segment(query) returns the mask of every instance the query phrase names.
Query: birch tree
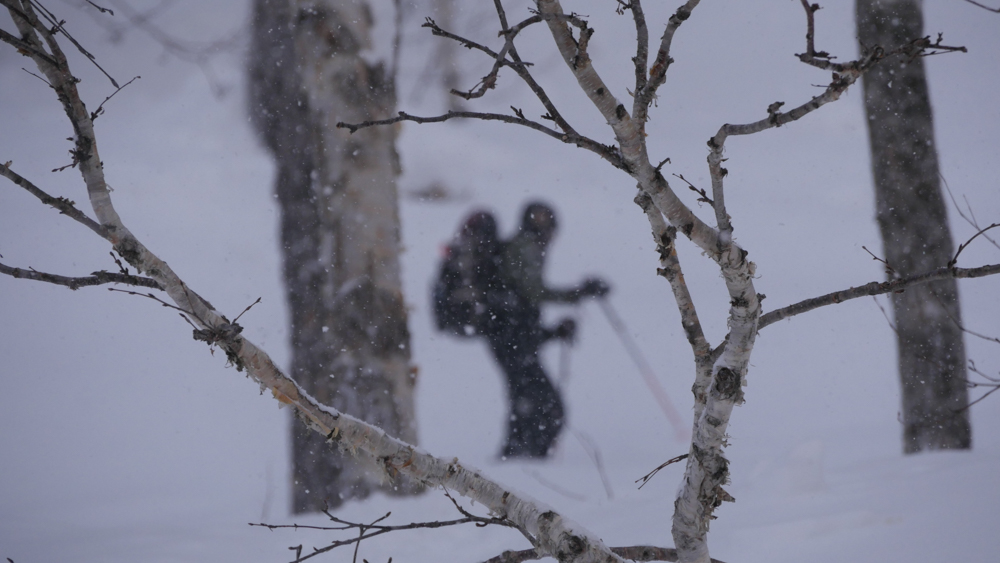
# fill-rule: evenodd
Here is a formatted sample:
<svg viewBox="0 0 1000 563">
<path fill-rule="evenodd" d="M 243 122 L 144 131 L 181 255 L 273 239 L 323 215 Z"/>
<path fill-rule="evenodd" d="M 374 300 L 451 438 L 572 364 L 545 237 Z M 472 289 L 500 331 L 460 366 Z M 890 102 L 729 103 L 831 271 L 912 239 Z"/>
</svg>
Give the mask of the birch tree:
<svg viewBox="0 0 1000 563">
<path fill-rule="evenodd" d="M 337 121 L 375 119 L 391 115 L 396 103 L 393 78 L 385 61 L 368 62 L 365 58 L 372 49 L 372 15 L 368 3 L 345 0 L 255 0 L 250 63 L 250 111 L 258 131 L 277 162 L 276 193 L 282 209 L 281 229 L 284 255 L 284 277 L 291 318 L 293 378 L 323 404 L 358 417 L 407 442 L 416 443 L 413 391 L 416 372 L 410 361 L 410 341 L 399 270 L 400 233 L 396 180 L 399 170 L 394 128 L 373 129 L 353 137 L 334 127 Z M 380 484 L 372 479 L 370 468 L 323 444 L 323 438 L 293 424 L 293 509 L 297 512 L 318 511 L 351 498 L 363 498 Z M 382 487 L 390 494 L 419 491 L 414 483 L 403 482 Z"/>
<path fill-rule="evenodd" d="M 913 0 L 858 0 L 856 6 L 858 39 L 864 49 L 880 46 L 889 50 L 912 44 L 910 54 L 889 60 L 873 69 L 863 80 L 877 213 L 890 278 L 909 275 L 947 265 L 955 252 L 941 186 L 928 86 L 922 58 L 912 52 L 919 47 L 909 42 L 924 37 L 921 1 Z M 966 361 L 957 284 L 954 280 L 941 280 L 892 295 L 902 399 L 903 443 L 905 453 L 942 449 L 967 449 L 971 447 L 971 427 L 969 418 Z"/>
<path fill-rule="evenodd" d="M 10 13 L 20 36 L 0 31 L 0 39 L 31 59 L 54 91 L 74 131 L 73 165 L 80 171 L 94 219 L 65 198 L 54 198 L 8 163 L 0 166 L 0 175 L 106 240 L 136 273 L 126 269 L 74 278 L 0 264 L 0 274 L 72 287 L 116 283 L 163 291 L 161 302 L 180 311 L 195 326 L 192 337 L 224 352 L 230 362 L 293 413 L 322 443 L 351 454 L 393 484 L 404 477 L 429 487 L 442 487 L 482 504 L 498 522 L 521 531 L 531 548 L 502 554 L 495 561 L 521 561 L 549 556 L 564 562 L 610 562 L 624 559 L 709 562 L 708 527 L 721 503 L 733 500 L 725 490 L 730 468 L 724 453 L 726 430 L 735 406 L 741 403 L 757 333 L 773 322 L 825 306 L 863 296 L 893 293 L 936 280 L 979 277 L 1000 273 L 1000 264 L 961 269 L 953 263 L 915 275 L 861 285 L 762 313 L 761 300 L 754 287 L 756 267 L 733 237 L 734 219 L 725 203 L 727 173 L 723 153 L 728 138 L 792 124 L 840 97 L 861 75 L 894 53 L 875 48 L 854 62 L 838 63 L 812 45 L 814 8 L 803 1 L 808 24 L 806 49 L 798 58 L 832 76 L 831 82 L 817 96 L 796 103 L 784 113 L 780 102 L 761 109 L 761 118 L 742 124 L 725 124 L 709 139 L 707 164 L 712 188 L 699 194 L 712 210 L 707 222 L 686 205 L 649 156 L 646 143 L 649 112 L 671 64 L 671 43 L 685 21 L 696 15 L 697 0 L 689 0 L 670 17 L 657 44 L 650 46 L 649 31 L 640 0 L 621 6 L 632 14 L 637 38 L 630 108 L 614 92 L 627 89 L 606 84 L 587 51 L 595 31 L 583 17 L 564 11 L 557 0 L 537 0 L 535 13 L 512 25 L 499 1 L 496 5 L 501 29 L 499 48 L 456 36 L 428 21 L 430 31 L 485 54 L 493 61 L 489 76 L 508 70 L 519 76 L 536 95 L 552 125 L 530 120 L 517 108 L 510 114 L 455 112 L 427 118 L 401 113 L 395 118 L 340 125 L 344 130 L 361 133 L 406 120 L 420 122 L 470 118 L 518 124 L 595 154 L 623 172 L 638 189 L 635 198 L 656 240 L 660 270 L 675 300 L 693 356 L 693 433 L 681 486 L 673 500 L 672 529 L 673 548 L 644 546 L 608 547 L 598 536 L 553 510 L 465 466 L 457 459 L 442 459 L 422 451 L 378 427 L 315 398 L 307 387 L 282 372 L 265 352 L 242 335 L 242 327 L 219 312 L 130 231 L 115 209 L 104 174 L 105 164 L 100 158 L 92 121 L 102 110 L 87 110 L 64 53 L 60 21 L 31 0 L 0 0 Z M 513 43 L 520 32 L 533 24 L 548 29 L 563 60 L 614 136 L 615 145 L 603 144 L 575 130 L 535 80 Z M 675 242 L 684 238 L 718 267 L 727 288 L 717 298 L 727 301 L 729 334 L 715 346 L 705 337 L 699 314 L 686 284 Z M 924 45 L 921 51 L 950 49 L 939 44 Z"/>
</svg>

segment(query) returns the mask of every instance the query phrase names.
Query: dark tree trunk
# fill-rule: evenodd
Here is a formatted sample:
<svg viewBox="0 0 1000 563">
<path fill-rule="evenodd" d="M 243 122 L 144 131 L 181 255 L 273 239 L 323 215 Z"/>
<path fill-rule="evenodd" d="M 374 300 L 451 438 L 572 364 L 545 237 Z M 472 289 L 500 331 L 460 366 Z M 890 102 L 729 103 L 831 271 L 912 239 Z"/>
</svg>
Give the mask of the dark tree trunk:
<svg viewBox="0 0 1000 563">
<path fill-rule="evenodd" d="M 945 266 L 954 252 L 940 180 L 928 88 L 922 59 L 896 56 L 880 63 L 863 78 L 877 210 L 886 259 L 897 276 L 908 276 Z M 892 297 L 898 342 L 899 369 L 902 388 L 902 420 L 904 427 L 904 452 L 941 449 L 966 449 L 971 447 L 971 428 L 966 407 L 968 402 L 966 362 L 956 281 L 949 280 L 916 286 Z M 856 0 L 858 38 L 863 48 L 881 47 L 890 51 L 924 35 L 920 1 L 914 0 Z"/>
<path fill-rule="evenodd" d="M 395 180 L 398 170 L 394 128 L 373 128 L 351 135 L 334 127 L 337 122 L 388 118 L 396 105 L 393 85 L 382 65 L 366 63 L 359 54 L 368 47 L 371 16 L 365 3 L 344 1 L 255 0 L 249 71 L 250 111 L 256 127 L 277 163 L 276 193 L 282 209 L 281 225 L 286 289 L 291 318 L 292 376 L 316 400 L 383 428 L 388 434 L 416 444 L 413 404 L 414 371 L 410 363 L 409 336 L 399 270 L 399 221 Z M 318 511 L 352 498 L 363 498 L 379 485 L 390 493 L 417 492 L 416 485 L 389 480 L 382 486 L 377 460 L 363 460 L 330 448 L 322 437 L 297 423 L 293 425 L 293 511 Z"/>
</svg>

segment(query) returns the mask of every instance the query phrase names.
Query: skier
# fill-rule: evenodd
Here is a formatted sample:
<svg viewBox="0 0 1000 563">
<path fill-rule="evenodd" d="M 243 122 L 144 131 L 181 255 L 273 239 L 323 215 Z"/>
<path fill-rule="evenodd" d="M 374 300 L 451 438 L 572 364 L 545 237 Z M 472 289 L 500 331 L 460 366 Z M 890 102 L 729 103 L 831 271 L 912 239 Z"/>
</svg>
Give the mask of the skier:
<svg viewBox="0 0 1000 563">
<path fill-rule="evenodd" d="M 519 230 L 511 240 L 500 243 L 496 238 L 496 223 L 492 216 L 483 212 L 475 213 L 467 220 L 455 242 L 450 247 L 434 290 L 435 308 L 439 329 L 448 330 L 460 336 L 484 336 L 506 378 L 509 403 L 508 428 L 502 458 L 544 458 L 553 445 L 563 425 L 564 411 L 561 397 L 542 367 L 538 355 L 541 345 L 554 338 L 572 341 L 576 328 L 573 319 L 565 319 L 554 327 L 543 327 L 541 321 L 541 305 L 546 302 L 575 303 L 586 297 L 600 297 L 608 294 L 609 286 L 598 278 L 588 279 L 575 288 L 559 289 L 547 287 L 542 276 L 547 245 L 555 233 L 557 226 L 554 210 L 544 203 L 534 202 L 526 206 Z"/>
</svg>

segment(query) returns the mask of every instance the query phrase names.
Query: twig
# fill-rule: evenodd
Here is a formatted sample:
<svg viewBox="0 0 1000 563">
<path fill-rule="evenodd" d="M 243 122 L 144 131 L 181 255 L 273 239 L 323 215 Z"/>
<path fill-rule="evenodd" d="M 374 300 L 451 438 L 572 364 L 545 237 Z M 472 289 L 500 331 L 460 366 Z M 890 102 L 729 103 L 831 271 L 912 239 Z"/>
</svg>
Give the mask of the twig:
<svg viewBox="0 0 1000 563">
<path fill-rule="evenodd" d="M 522 117 L 503 114 L 462 111 L 450 111 L 446 114 L 432 117 L 424 117 L 412 115 L 400 110 L 397 117 L 383 120 L 376 120 L 353 124 L 341 122 L 337 123 L 337 128 L 346 128 L 352 133 L 364 128 L 394 124 L 404 121 L 410 121 L 418 123 L 435 123 L 442 122 L 452 119 L 475 119 L 487 121 L 500 121 L 524 126 L 541 132 L 549 136 L 568 144 L 572 144 L 595 153 L 607 160 L 616 167 L 620 169 L 624 166 L 620 156 L 614 148 L 575 134 L 563 133 Z"/>
<path fill-rule="evenodd" d="M 109 100 L 126 87 L 128 86 L 136 80 L 142 77 L 137 75 L 126 83 L 120 87 L 119 87 L 102 101 L 98 107 L 91 115 L 91 120 L 94 120 L 104 112 L 103 107 Z"/>
<path fill-rule="evenodd" d="M 641 94 L 648 83 L 647 70 L 649 51 L 649 38 L 647 22 L 641 4 L 640 0 L 630 0 L 626 4 L 623 0 L 618 0 L 619 5 L 616 11 L 621 15 L 626 8 L 632 12 L 636 33 L 636 55 L 633 60 L 634 64 L 635 80 L 634 91 Z M 639 115 L 642 102 L 636 97 L 633 107 L 633 115 Z"/>
<path fill-rule="evenodd" d="M 295 524 L 248 523 L 254 527 L 264 527 L 270 530 L 287 529 L 305 529 L 325 531 L 337 531 L 358 530 L 358 536 L 342 540 L 337 540 L 321 548 L 313 548 L 312 552 L 303 556 L 299 545 L 294 563 L 300 563 L 318 555 L 346 545 L 355 545 L 355 559 L 358 547 L 362 541 L 391 532 L 416 529 L 432 529 L 471 523 L 478 526 L 497 525 L 519 529 L 515 524 L 503 517 L 484 517 L 473 515 L 459 505 L 446 489 L 445 494 L 464 517 L 447 521 L 418 522 L 401 525 L 391 525 L 379 524 L 392 514 L 389 512 L 369 523 L 352 522 L 336 517 L 327 510 L 322 511 L 336 526 L 311 526 Z M 296 546 L 288 548 L 296 551 Z"/>
<path fill-rule="evenodd" d="M 53 30 L 63 34 L 92 64 L 106 76 L 115 88 L 120 88 L 115 79 L 97 63 L 96 57 L 89 52 L 65 29 L 63 20 L 58 20 L 55 15 L 42 5 L 39 0 L 27 0 L 29 4 L 36 6 L 44 18 L 49 21 Z"/>
<path fill-rule="evenodd" d="M 976 229 L 980 229 L 979 225 L 974 212 L 967 198 L 963 195 L 969 215 L 967 216 L 957 202 L 944 175 L 942 173 L 940 177 L 957 212 L 966 222 Z M 1000 244 L 995 240 L 984 234 L 983 237 L 1000 250 Z"/>
<path fill-rule="evenodd" d="M 995 392 L 1000 389 L 1000 379 L 994 378 L 987 375 L 977 369 L 973 361 L 969 360 L 968 370 L 986 379 L 990 383 L 968 381 L 967 384 L 969 389 L 980 387 L 993 387 L 977 399 L 971 402 L 961 409 L 955 412 L 960 413 L 971 408 L 974 405 L 982 401 Z"/>
<path fill-rule="evenodd" d="M 643 125 L 647 119 L 648 106 L 655 100 L 658 88 L 664 84 L 666 79 L 666 73 L 673 60 L 669 55 L 673 36 L 682 23 L 689 18 L 694 8 L 699 4 L 700 0 L 689 0 L 683 6 L 679 7 L 675 13 L 670 17 L 662 35 L 660 46 L 655 59 L 649 71 L 649 80 L 643 80 L 643 86 L 639 87 L 640 81 L 637 80 L 635 98 L 633 105 L 633 117 Z"/>
<path fill-rule="evenodd" d="M 962 251 L 975 239 L 989 230 L 1000 226 L 1000 223 L 994 223 L 980 230 L 966 241 L 959 246 L 955 255 L 948 263 L 948 267 L 953 267 L 957 262 L 957 260 Z"/>
<path fill-rule="evenodd" d="M 119 273 L 114 273 L 101 270 L 94 272 L 89 276 L 83 277 L 69 277 L 41 272 L 31 269 L 14 268 L 0 263 L 0 273 L 19 279 L 25 279 L 50 283 L 67 287 L 74 290 L 84 287 L 101 285 L 111 283 L 116 283 L 162 290 L 162 286 L 154 279 Z"/>
<path fill-rule="evenodd" d="M 112 16 L 114 16 L 114 12 L 110 9 L 102 7 L 96 4 L 90 0 L 86 0 L 87 3 L 98 10 L 102 13 L 108 13 Z"/>
<path fill-rule="evenodd" d="M 641 478 L 636 480 L 635 483 L 641 483 L 638 488 L 640 489 L 651 480 L 651 478 L 657 474 L 661 470 L 672 464 L 683 460 L 687 458 L 690 454 L 683 454 L 668 460 Z"/>
<path fill-rule="evenodd" d="M 941 305 L 941 310 L 945 312 L 945 313 L 956 327 L 962 332 L 976 337 L 982 340 L 995 343 L 1000 344 L 1000 338 L 986 335 L 966 328 L 958 318 L 956 318 L 936 293 L 931 292 L 931 296 Z"/>
<path fill-rule="evenodd" d="M 708 197 L 707 193 L 704 189 L 700 189 L 696 187 L 682 175 L 678 174 L 671 174 L 686 183 L 691 191 L 698 193 L 701 197 L 697 199 L 698 202 L 702 202 L 707 203 L 714 206 L 714 201 Z"/>
<path fill-rule="evenodd" d="M 467 92 L 463 92 L 452 89 L 451 94 L 470 100 L 484 96 L 486 91 L 495 88 L 499 71 L 503 66 L 527 66 L 527 64 L 519 61 L 510 61 L 506 59 L 508 53 L 513 47 L 513 42 L 518 33 L 528 26 L 542 21 L 540 17 L 534 16 L 522 22 L 513 28 L 507 29 L 500 32 L 501 36 L 505 37 L 505 42 L 500 51 L 492 55 L 495 60 L 493 67 L 489 73 L 477 83 L 478 89 L 474 87 Z M 431 18 L 427 18 L 426 22 L 423 26 L 432 29 L 432 34 L 456 40 L 468 46 L 477 45 L 480 50 L 489 51 L 486 48 L 441 29 Z"/>
<path fill-rule="evenodd" d="M 964 268 L 944 267 L 924 273 L 883 282 L 871 282 L 863 286 L 851 288 L 804 300 L 795 304 L 761 315 L 758 325 L 758 330 L 780 320 L 810 311 L 824 306 L 841 303 L 858 297 L 879 295 L 901 291 L 910 286 L 945 279 L 966 279 L 982 277 L 1000 273 L 1000 263 L 973 268 Z"/>
<path fill-rule="evenodd" d="M 106 228 L 95 221 L 75 207 L 75 202 L 63 197 L 53 197 L 48 194 L 23 177 L 10 169 L 11 162 L 0 164 L 0 176 L 4 176 L 36 197 L 44 204 L 53 207 L 69 217 L 82 224 L 103 238 L 110 239 Z"/>
<path fill-rule="evenodd" d="M 496 73 L 499 69 L 496 65 L 501 63 L 505 66 L 509 66 L 528 86 L 546 109 L 548 115 L 565 134 L 572 136 L 580 136 L 575 130 L 563 117 L 542 87 L 534 79 L 527 68 L 532 63 L 527 63 L 521 60 L 513 43 L 514 36 L 522 29 L 540 20 L 540 16 L 533 16 L 518 24 L 513 29 L 508 25 L 506 14 L 500 0 L 493 0 L 501 26 L 500 36 L 506 38 L 503 49 L 507 50 L 511 60 L 507 61 L 498 53 L 485 46 L 442 29 L 430 20 L 423 26 L 432 29 L 432 34 L 454 40 L 468 48 L 478 50 L 488 55 L 495 61 L 494 70 L 481 81 L 483 93 L 494 86 L 487 86 L 492 79 L 495 83 Z M 464 93 L 452 91 L 462 97 L 466 97 Z"/>
<path fill-rule="evenodd" d="M 893 267 L 889 264 L 887 260 L 879 257 L 866 248 L 866 246 L 862 246 L 862 249 L 866 251 L 872 258 L 875 261 L 882 263 L 885 267 L 885 271 L 887 275 L 894 276 L 896 272 Z"/>
</svg>

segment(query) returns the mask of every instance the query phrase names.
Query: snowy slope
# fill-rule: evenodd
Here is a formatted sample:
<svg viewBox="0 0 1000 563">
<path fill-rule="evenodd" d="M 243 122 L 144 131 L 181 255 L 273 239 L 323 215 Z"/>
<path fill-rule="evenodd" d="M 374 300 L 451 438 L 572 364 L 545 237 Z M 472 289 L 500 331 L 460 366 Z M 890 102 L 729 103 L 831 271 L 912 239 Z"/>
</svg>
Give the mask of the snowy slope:
<svg viewBox="0 0 1000 563">
<path fill-rule="evenodd" d="M 287 412 L 191 337 L 187 324 L 152 301 L 93 288 L 76 291 L 0 277 L 0 556 L 18 561 L 285 561 L 288 545 L 323 545 L 326 534 L 252 529 L 246 522 L 288 523 Z M 403 198 L 404 272 L 418 379 L 420 445 L 437 456 L 457 458 L 557 508 L 613 545 L 670 544 L 669 518 L 681 468 L 667 468 L 640 491 L 633 482 L 663 461 L 684 451 L 596 305 L 550 312 L 577 315 L 583 333 L 571 355 L 565 388 L 570 427 L 553 459 L 543 463 L 498 463 L 504 416 L 501 381 L 483 343 L 450 339 L 432 331 L 426 298 L 440 247 L 470 207 L 492 208 L 510 233 L 525 199 L 543 198 L 557 205 L 562 227 L 551 251 L 548 276 L 559 284 L 597 273 L 614 283 L 611 299 L 682 413 L 689 409 L 692 363 L 667 285 L 655 275 L 656 255 L 630 179 L 590 154 L 511 125 L 450 124 L 402 127 L 403 190 L 410 193 L 437 182 L 465 196 L 441 203 Z M 893 335 L 879 308 L 869 298 L 821 310 L 764 329 L 754 352 L 745 404 L 734 412 L 730 432 L 734 504 L 721 507 L 709 538 L 714 557 L 727 561 L 994 561 L 1000 544 L 994 532 L 1000 497 L 993 478 L 1000 465 L 1000 397 L 973 406 L 974 451 L 902 457 Z M 233 89 L 219 100 L 198 68 L 172 58 L 135 30 L 118 43 L 72 2 L 57 6 L 74 32 L 116 78 L 143 77 L 109 102 L 97 130 L 117 209 L 131 229 L 216 307 L 234 315 L 259 296 L 264 300 L 242 319 L 247 335 L 283 364 L 288 358 L 270 163 L 246 122 L 239 53 L 222 53 L 213 62 L 215 78 Z M 758 266 L 765 309 L 880 278 L 882 272 L 860 246 L 878 249 L 859 89 L 801 122 L 727 144 L 728 200 L 738 239 Z M 703 3 L 674 39 L 673 64 L 649 129 L 652 155 L 672 159 L 665 169 L 707 186 L 704 142 L 722 123 L 754 121 L 777 99 L 793 105 L 813 95 L 829 76 L 800 64 L 791 54 L 803 51 L 804 17 L 797 3 Z M 969 199 L 981 223 L 1000 221 L 998 72 L 1000 18 L 961 2 L 927 2 L 927 31 L 970 48 L 969 54 L 928 58 L 942 172 L 956 197 Z M 68 128 L 46 86 L 20 69 L 30 61 L 0 48 L 0 158 L 55 195 L 86 200 L 76 171 L 48 172 L 68 162 Z M 0 188 L 0 253 L 7 264 L 74 276 L 113 267 L 106 245 L 8 183 Z M 478 561 L 528 544 L 512 531 L 472 528 L 402 533 L 363 545 L 361 556 L 373 562 Z M 520 50 L 572 123 L 601 141 L 612 141 L 597 112 L 586 105 L 541 28 L 527 32 Z M 613 2 L 566 3 L 567 8 L 591 16 L 594 61 L 621 100 L 630 81 L 631 18 L 615 16 Z M 245 23 L 247 4 L 180 2 L 158 19 L 166 29 L 189 38 L 219 37 Z M 686 242 L 678 249 L 710 340 L 717 343 L 725 332 L 726 297 L 715 269 Z M 340 509 L 339 516 L 365 521 L 392 510 L 394 522 L 454 518 L 454 510 L 440 492 L 413 499 L 376 498 Z M 418 26 L 426 7 L 411 7 L 400 105 L 417 114 L 439 111 L 440 97 L 415 95 L 431 40 Z M 965 324 L 981 333 L 1000 335 L 998 280 L 961 281 Z M 856 52 L 849 2 L 837 2 L 818 13 L 818 46 L 848 59 Z M 503 75 L 498 89 L 474 109 L 505 111 L 513 104 L 532 116 L 543 112 L 511 75 Z M 469 6 L 459 22 L 483 41 L 496 41 L 487 6 Z M 108 83 L 78 56 L 75 66 L 92 106 L 111 93 Z M 967 354 L 984 370 L 1000 371 L 1000 348 L 970 336 Z M 979 241 L 961 255 L 964 266 L 998 262 L 1000 251 Z M 465 50 L 460 54 L 469 85 L 488 71 L 488 62 Z M 611 488 L 606 490 L 585 443 L 597 447 Z M 655 35 L 671 12 L 645 7 Z M 975 232 L 953 213 L 954 236 L 961 241 Z M 557 346 L 546 357 L 552 374 L 559 369 Z M 326 560 L 347 561 L 350 552 L 340 550 Z M 512 19 L 527 12 L 511 5 Z"/>
</svg>

